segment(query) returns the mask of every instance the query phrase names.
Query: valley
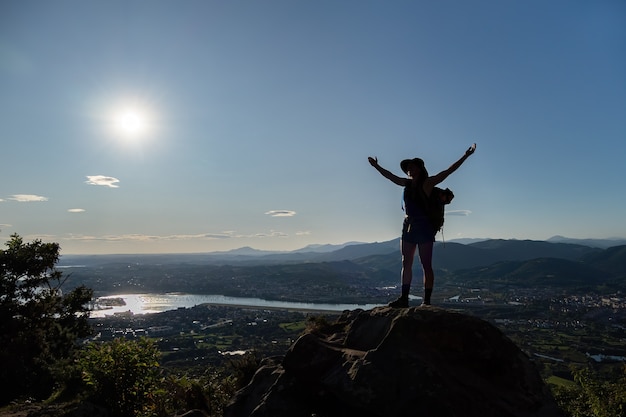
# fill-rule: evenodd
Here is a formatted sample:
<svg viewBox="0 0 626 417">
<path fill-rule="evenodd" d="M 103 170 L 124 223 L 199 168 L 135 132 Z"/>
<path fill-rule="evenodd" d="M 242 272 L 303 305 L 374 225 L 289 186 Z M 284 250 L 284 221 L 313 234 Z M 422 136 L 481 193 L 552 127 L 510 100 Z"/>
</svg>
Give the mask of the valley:
<svg viewBox="0 0 626 417">
<path fill-rule="evenodd" d="M 621 372 L 626 354 L 624 331 L 626 327 L 625 250 L 622 246 L 601 249 L 571 245 L 540 242 L 496 241 L 453 247 L 456 265 L 465 263 L 461 269 L 438 259 L 433 307 L 458 311 L 479 317 L 495 325 L 529 355 L 539 366 L 545 379 L 555 383 L 571 383 L 572 368 L 591 367 L 608 379 Z M 184 292 L 318 303 L 363 303 L 384 305 L 397 295 L 399 257 L 392 243 L 377 245 L 377 250 L 388 253 L 371 253 L 373 248 L 363 248 L 368 254 L 360 257 L 358 248 L 351 248 L 349 259 L 281 263 L 261 257 L 255 262 L 249 259 L 205 262 L 151 263 L 140 260 L 94 264 L 72 269 L 67 284 L 90 286 L 99 295 L 152 292 Z M 305 311 L 248 306 L 229 306 L 205 304 L 156 314 L 136 315 L 129 314 L 92 320 L 101 340 L 122 336 L 128 338 L 146 335 L 157 339 L 164 356 L 164 366 L 175 372 L 200 372 L 209 365 L 223 366 L 240 354 L 251 353 L 255 358 L 282 355 L 310 322 L 320 319 L 331 321 L 340 313 Z M 449 243 L 438 251 L 449 257 L 452 251 Z M 477 250 L 484 265 L 466 267 L 476 262 Z M 337 253 L 315 254 L 327 258 L 337 257 Z M 562 257 L 534 257 L 537 253 Z M 410 305 L 417 306 L 422 302 L 417 297 Z M 419 285 L 415 285 L 413 293 L 420 296 Z"/>
</svg>

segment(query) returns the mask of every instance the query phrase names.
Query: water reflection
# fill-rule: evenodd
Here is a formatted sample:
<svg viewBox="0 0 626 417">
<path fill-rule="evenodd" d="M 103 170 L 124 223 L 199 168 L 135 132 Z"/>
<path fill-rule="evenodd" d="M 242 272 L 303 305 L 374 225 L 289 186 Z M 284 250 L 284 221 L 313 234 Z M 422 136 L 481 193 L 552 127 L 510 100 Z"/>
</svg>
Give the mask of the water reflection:
<svg viewBox="0 0 626 417">
<path fill-rule="evenodd" d="M 128 313 L 139 314 L 156 313 L 179 308 L 188 308 L 202 304 L 209 304 L 237 306 L 313 310 L 340 312 L 346 310 L 362 309 L 368 310 L 380 305 L 375 304 L 328 304 L 295 302 L 273 301 L 256 298 L 229 297 L 221 295 L 207 295 L 172 293 L 164 294 L 130 294 L 114 295 L 100 298 L 96 305 L 101 307 L 105 304 L 111 304 L 110 300 L 119 299 L 124 299 L 125 305 L 109 305 L 107 309 L 94 310 L 91 314 L 91 318 L 101 318 L 108 315 Z"/>
</svg>

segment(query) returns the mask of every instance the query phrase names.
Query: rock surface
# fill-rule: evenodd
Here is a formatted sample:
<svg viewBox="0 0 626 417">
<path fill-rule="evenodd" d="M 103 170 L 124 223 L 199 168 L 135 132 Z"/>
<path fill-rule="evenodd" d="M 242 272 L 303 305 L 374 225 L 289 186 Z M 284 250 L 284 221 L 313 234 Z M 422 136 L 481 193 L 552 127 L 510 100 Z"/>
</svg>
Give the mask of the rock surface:
<svg viewBox="0 0 626 417">
<path fill-rule="evenodd" d="M 281 361 L 269 360 L 263 363 L 248 386 L 239 391 L 225 412 L 225 417 L 332 417 L 336 416 L 383 417 L 425 416 L 434 417 L 544 417 L 561 415 L 556 405 L 533 363 L 516 345 L 494 326 L 477 318 L 432 307 L 426 308 L 394 309 L 381 307 L 368 311 L 347 311 L 335 322 L 308 331 L 295 342 Z"/>
</svg>

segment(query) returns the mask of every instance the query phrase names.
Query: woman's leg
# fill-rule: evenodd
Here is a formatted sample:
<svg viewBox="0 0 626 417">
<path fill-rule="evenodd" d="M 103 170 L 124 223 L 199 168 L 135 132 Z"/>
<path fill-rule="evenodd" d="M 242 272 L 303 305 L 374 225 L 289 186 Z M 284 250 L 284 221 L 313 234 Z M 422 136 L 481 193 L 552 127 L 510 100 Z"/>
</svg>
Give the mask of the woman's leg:
<svg viewBox="0 0 626 417">
<path fill-rule="evenodd" d="M 432 292 L 434 285 L 434 273 L 432 265 L 432 261 L 433 251 L 434 242 L 428 242 L 426 243 L 420 243 L 418 246 L 418 251 L 423 271 L 424 295 L 424 304 L 429 305 Z"/>
<path fill-rule="evenodd" d="M 402 265 L 401 280 L 403 288 L 406 286 L 410 287 L 412 280 L 412 269 L 414 257 L 417 245 L 413 243 L 402 240 L 401 243 Z"/>
<path fill-rule="evenodd" d="M 389 303 L 389 307 L 400 308 L 404 308 L 408 307 L 408 300 L 412 278 L 412 270 L 413 260 L 416 249 L 416 244 L 407 242 L 401 239 L 402 268 L 401 277 L 402 289 L 401 296 L 396 300 Z"/>
</svg>

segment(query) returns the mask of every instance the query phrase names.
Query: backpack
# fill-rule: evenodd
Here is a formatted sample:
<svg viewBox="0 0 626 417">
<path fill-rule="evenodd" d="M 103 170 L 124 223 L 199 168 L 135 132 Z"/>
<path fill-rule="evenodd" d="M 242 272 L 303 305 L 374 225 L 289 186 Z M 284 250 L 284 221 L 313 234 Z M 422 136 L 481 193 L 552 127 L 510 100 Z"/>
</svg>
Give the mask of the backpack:
<svg viewBox="0 0 626 417">
<path fill-rule="evenodd" d="M 434 187 L 431 193 L 430 197 L 428 197 L 423 193 L 421 193 L 426 204 L 427 213 L 436 234 L 438 232 L 443 228 L 444 220 L 444 206 L 450 203 L 454 197 L 453 193 L 449 188 L 443 189 L 438 187 Z"/>
<path fill-rule="evenodd" d="M 438 187 L 434 187 L 429 197 L 420 189 L 416 197 L 414 193 L 413 196 L 419 203 L 421 207 L 426 213 L 433 227 L 433 230 L 437 233 L 443 228 L 444 220 L 444 206 L 450 203 L 454 197 L 453 193 L 449 188 L 443 189 Z"/>
</svg>

